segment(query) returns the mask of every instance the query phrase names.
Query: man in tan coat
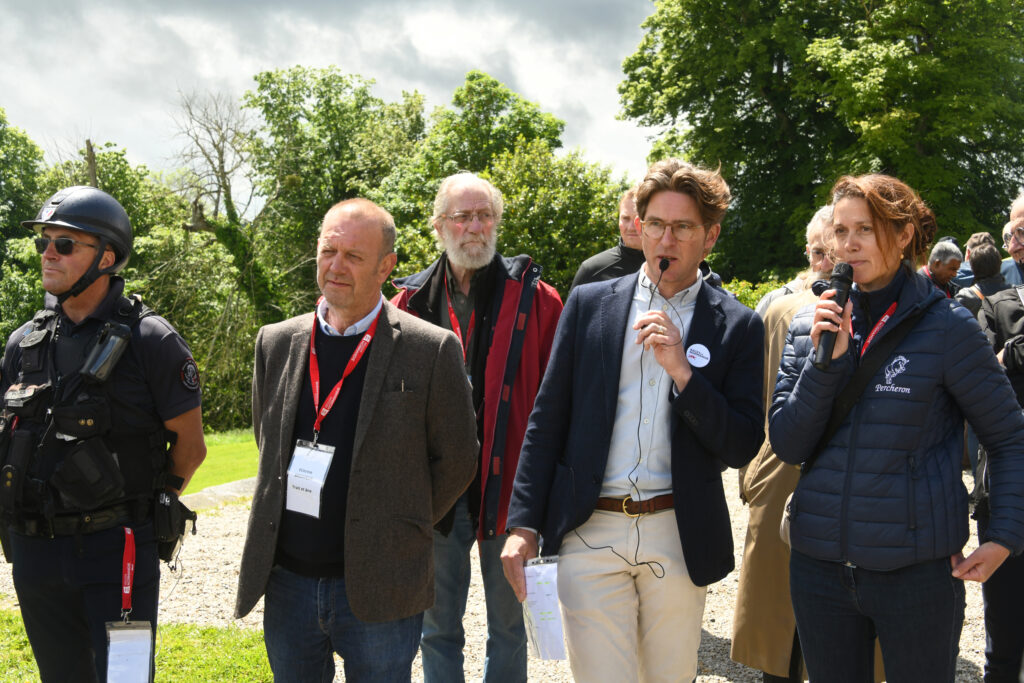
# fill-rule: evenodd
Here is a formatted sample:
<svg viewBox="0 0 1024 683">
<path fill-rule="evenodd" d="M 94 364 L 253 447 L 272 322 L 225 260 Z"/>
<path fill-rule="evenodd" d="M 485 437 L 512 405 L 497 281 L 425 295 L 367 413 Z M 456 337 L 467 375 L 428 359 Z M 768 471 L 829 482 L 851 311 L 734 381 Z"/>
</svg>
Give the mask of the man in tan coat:
<svg viewBox="0 0 1024 683">
<path fill-rule="evenodd" d="M 235 616 L 242 617 L 265 595 L 264 637 L 275 682 L 332 680 L 334 651 L 344 659 L 346 681 L 409 681 L 420 637 L 423 613 L 434 601 L 432 528 L 474 478 L 477 448 L 476 425 L 459 342 L 453 334 L 397 310 L 382 298 L 380 288 L 396 263 L 394 222 L 388 213 L 367 200 L 356 199 L 337 204 L 324 217 L 317 249 L 317 281 L 322 294 L 315 312 L 262 328 L 257 336 L 253 386 L 253 419 L 261 460 L 240 572 Z"/>
</svg>

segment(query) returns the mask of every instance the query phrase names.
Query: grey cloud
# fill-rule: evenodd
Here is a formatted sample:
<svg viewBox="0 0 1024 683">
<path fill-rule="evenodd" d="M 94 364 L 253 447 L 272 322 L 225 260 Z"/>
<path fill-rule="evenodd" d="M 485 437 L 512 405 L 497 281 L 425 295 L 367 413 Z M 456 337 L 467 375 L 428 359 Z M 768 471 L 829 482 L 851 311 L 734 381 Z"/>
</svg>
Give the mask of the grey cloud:
<svg viewBox="0 0 1024 683">
<path fill-rule="evenodd" d="M 402 13 L 430 9 L 480 17 L 478 31 L 487 34 L 486 16 L 512 26 L 515 34 L 528 36 L 532 44 L 565 48 L 588 55 L 595 70 L 617 75 L 622 58 L 632 52 L 642 35 L 639 24 L 654 8 L 647 0 L 603 0 L 560 2 L 525 0 L 514 4 L 444 0 L 427 6 L 416 0 L 381 0 L 375 3 L 297 0 L 286 5 L 277 0 L 220 1 L 183 0 L 173 3 L 132 0 L 22 2 L 18 0 L 0 0 L 0 35 L 9 38 L 0 48 L 0 102 L 13 122 L 49 148 L 47 140 L 66 141 L 70 130 L 93 136 L 94 140 L 112 140 L 155 169 L 173 165 L 169 158 L 176 147 L 172 115 L 177 111 L 178 91 L 220 91 L 235 96 L 254 85 L 252 78 L 259 70 L 287 68 L 297 63 L 335 64 L 343 71 L 375 79 L 377 95 L 395 100 L 402 90 L 417 90 L 427 96 L 428 106 L 449 105 L 452 93 L 470 69 L 481 69 L 529 98 L 534 80 L 545 76 L 517 71 L 516 47 L 495 41 L 486 54 L 455 61 L 424 59 L 402 27 Z M 611 115 L 587 106 L 587 92 L 561 102 L 539 102 L 541 107 L 567 121 L 565 147 L 582 145 L 597 153 L 602 141 L 587 138 L 599 117 Z M 290 19 L 332 28 L 346 35 L 347 44 L 315 46 L 290 36 L 284 41 L 283 23 Z M 211 51 L 197 50 L 164 23 L 169 17 L 179 21 L 187 31 L 190 17 L 206 31 L 212 26 Z M 209 59 L 218 60 L 218 36 L 233 50 L 236 45 L 241 63 L 212 72 L 201 68 Z M 362 26 L 393 28 L 390 38 L 366 40 L 353 32 Z M 442 33 L 437 40 L 459 40 Z"/>
</svg>

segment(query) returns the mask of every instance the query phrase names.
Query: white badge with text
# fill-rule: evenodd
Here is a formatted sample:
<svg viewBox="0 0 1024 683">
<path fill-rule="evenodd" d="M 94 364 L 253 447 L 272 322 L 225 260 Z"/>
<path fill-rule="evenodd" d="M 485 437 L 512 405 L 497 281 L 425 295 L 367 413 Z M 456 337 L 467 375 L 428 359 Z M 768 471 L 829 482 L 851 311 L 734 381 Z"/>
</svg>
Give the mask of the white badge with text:
<svg viewBox="0 0 1024 683">
<path fill-rule="evenodd" d="M 300 440 L 296 445 L 287 473 L 286 509 L 295 512 L 311 516 L 319 519 L 323 486 L 334 454 L 334 447 Z"/>
<path fill-rule="evenodd" d="M 147 683 L 151 680 L 149 675 L 153 656 L 152 647 L 153 635 L 150 621 L 124 622 L 105 622 L 108 642 L 108 663 L 106 683 Z"/>
<path fill-rule="evenodd" d="M 698 343 L 690 346 L 687 350 L 686 355 L 687 359 L 691 366 L 696 367 L 705 367 L 710 361 L 710 353 L 707 347 Z"/>
</svg>

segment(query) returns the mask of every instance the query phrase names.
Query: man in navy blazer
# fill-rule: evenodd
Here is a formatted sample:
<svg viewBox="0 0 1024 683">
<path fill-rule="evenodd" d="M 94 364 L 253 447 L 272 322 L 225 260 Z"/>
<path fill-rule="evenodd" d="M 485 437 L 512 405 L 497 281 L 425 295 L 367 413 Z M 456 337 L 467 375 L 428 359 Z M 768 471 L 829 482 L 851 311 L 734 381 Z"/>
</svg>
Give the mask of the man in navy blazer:
<svg viewBox="0 0 1024 683">
<path fill-rule="evenodd" d="M 525 435 L 508 517 L 510 535 L 502 554 L 505 573 L 521 601 L 527 596 L 523 564 L 538 554 L 558 556 L 558 585 L 571 667 L 576 680 L 689 680 L 694 677 L 706 586 L 724 577 L 734 566 L 731 526 L 720 473 L 728 466 L 740 468 L 752 458 L 763 439 L 762 370 L 763 325 L 754 312 L 699 278 L 698 264 L 718 239 L 721 219 L 732 197 L 721 175 L 671 158 L 653 165 L 636 193 L 645 262 L 638 274 L 573 288 L 559 323 L 550 359 Z"/>
</svg>

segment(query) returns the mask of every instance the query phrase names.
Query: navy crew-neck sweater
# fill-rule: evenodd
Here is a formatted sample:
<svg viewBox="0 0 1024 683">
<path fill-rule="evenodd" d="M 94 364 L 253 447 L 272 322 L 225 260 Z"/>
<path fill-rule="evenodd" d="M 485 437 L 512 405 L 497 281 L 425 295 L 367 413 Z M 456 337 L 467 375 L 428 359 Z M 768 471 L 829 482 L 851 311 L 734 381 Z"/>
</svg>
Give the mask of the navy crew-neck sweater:
<svg viewBox="0 0 1024 683">
<path fill-rule="evenodd" d="M 335 450 L 322 492 L 319 519 L 284 509 L 275 560 L 289 571 L 312 577 L 343 576 L 346 508 L 354 439 L 366 369 L 372 346 L 372 342 L 356 367 L 344 383 L 336 403 L 321 424 L 319 444 L 333 446 Z M 338 382 L 362 335 L 330 336 L 318 329 L 315 340 L 320 373 L 320 406 Z M 312 441 L 315 413 L 308 367 L 305 375 L 294 428 L 293 440 Z"/>
</svg>

